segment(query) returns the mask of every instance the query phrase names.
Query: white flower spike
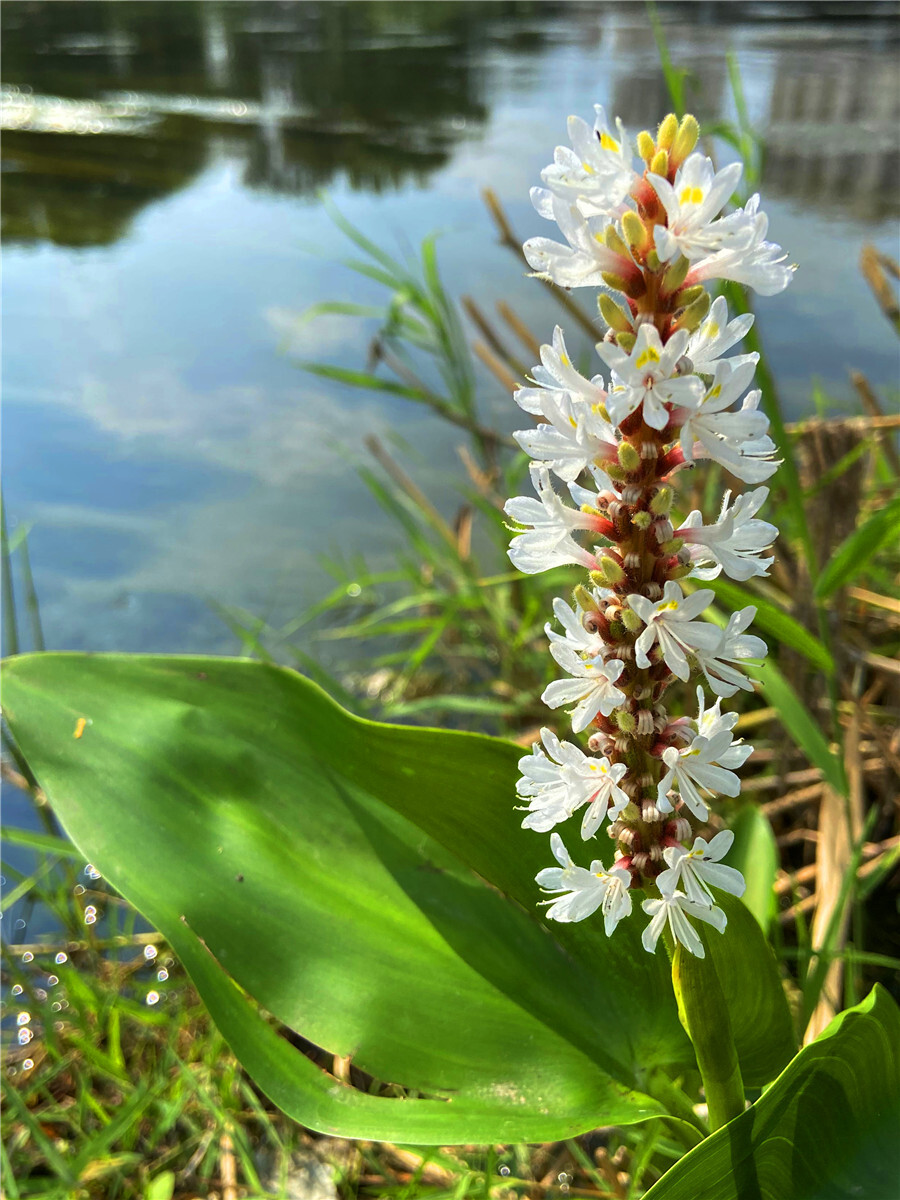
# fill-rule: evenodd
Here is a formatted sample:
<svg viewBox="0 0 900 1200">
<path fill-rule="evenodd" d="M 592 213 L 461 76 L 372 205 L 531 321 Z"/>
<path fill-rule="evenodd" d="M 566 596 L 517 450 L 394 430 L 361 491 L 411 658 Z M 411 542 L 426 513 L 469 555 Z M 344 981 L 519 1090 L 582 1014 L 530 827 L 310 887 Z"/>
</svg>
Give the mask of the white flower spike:
<svg viewBox="0 0 900 1200">
<path fill-rule="evenodd" d="M 759 390 L 751 390 L 759 354 L 739 352 L 753 319 L 749 314 L 730 319 L 724 298 L 711 299 L 702 287 L 708 279 L 738 280 L 769 296 L 785 288 L 793 274 L 778 246 L 766 240 L 767 219 L 756 196 L 729 210 L 742 171 L 738 163 L 719 170 L 696 148 L 700 131 L 694 117 L 666 116 L 656 134 L 641 132 L 635 145 L 647 169 L 641 176 L 623 127 L 597 107 L 594 127 L 577 117 L 569 120 L 570 147 L 558 147 L 532 197 L 539 215 L 557 224 L 565 242 L 533 237 L 523 248 L 533 270 L 563 287 L 597 287 L 622 294 L 616 302 L 604 290 L 598 307 L 609 328 L 595 349 L 610 378 L 575 371 L 559 327 L 515 401 L 539 423 L 514 435 L 529 456 L 537 499 L 516 497 L 505 508 L 516 523 L 509 558 L 526 574 L 573 563 L 591 574 L 575 588 L 573 601 L 553 600 L 555 623 L 545 625 L 552 656 L 566 674 L 547 685 L 541 698 L 551 709 L 568 709 L 573 733 L 589 733 L 585 750 L 545 728 L 531 755 L 522 758 L 517 789 L 527 828 L 549 833 L 581 812 L 581 837 L 591 839 L 606 821 L 617 859 L 609 872 L 598 859 L 587 869 L 575 865 L 556 831 L 550 841 L 558 866 L 541 871 L 536 881 L 556 896 L 545 902 L 552 920 L 579 921 L 601 910 L 607 935 L 632 912 L 631 888 L 648 891 L 643 945 L 653 952 L 664 929 L 693 956 L 706 953 L 697 920 L 723 932 L 726 916 L 714 902 L 715 889 L 741 895 L 741 874 L 722 862 L 733 836 L 694 837 L 688 817 L 705 822 L 715 796 L 739 794 L 738 775 L 753 748 L 734 736 L 737 716 L 721 710 L 721 698 L 753 687 L 742 668 L 767 653 L 764 641 L 746 631 L 756 613 L 752 605 L 730 615 L 724 630 L 707 619 L 712 590 L 683 591 L 682 580 L 727 577 L 742 582 L 768 574 L 777 529 L 759 516 L 769 491 L 760 485 L 778 469 Z M 714 460 L 752 489 L 733 498 L 728 491 L 716 519 L 693 510 L 676 529 L 673 523 L 674 481 L 683 468 Z M 700 683 L 696 717 L 668 716 L 670 686 L 700 677 L 716 698 L 710 706 Z M 550 472 L 567 484 L 574 509 L 552 489 Z"/>
</svg>

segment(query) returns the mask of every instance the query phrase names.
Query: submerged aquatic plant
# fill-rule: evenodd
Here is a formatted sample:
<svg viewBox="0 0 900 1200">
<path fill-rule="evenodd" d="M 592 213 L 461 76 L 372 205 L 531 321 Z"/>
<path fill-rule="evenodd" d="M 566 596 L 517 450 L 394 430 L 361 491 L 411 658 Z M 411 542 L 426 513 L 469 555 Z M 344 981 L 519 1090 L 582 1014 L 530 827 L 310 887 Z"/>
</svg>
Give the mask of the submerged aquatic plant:
<svg viewBox="0 0 900 1200">
<path fill-rule="evenodd" d="M 746 630 L 756 614 L 752 605 L 732 614 L 724 630 L 705 618 L 715 593 L 693 585 L 723 574 L 740 581 L 768 573 L 777 528 L 756 516 L 769 492 L 765 486 L 723 500 L 721 511 L 709 525 L 698 510 L 673 521 L 676 476 L 703 460 L 716 461 L 745 484 L 759 485 L 777 469 L 758 390 L 749 391 L 759 355 L 732 353 L 753 323 L 751 314 L 729 320 L 725 299 L 712 300 L 704 284 L 716 279 L 738 281 L 767 296 L 783 291 L 793 275 L 778 245 L 766 241 L 767 219 L 755 195 L 740 209 L 721 215 L 742 174 L 739 162 L 717 171 L 709 158 L 695 150 L 700 130 L 694 117 L 666 116 L 656 134 L 639 133 L 635 154 L 619 120 L 613 133 L 599 105 L 593 128 L 575 116 L 568 121 L 572 148 L 559 147 L 531 196 L 538 214 L 557 223 L 567 245 L 540 236 L 525 243 L 524 254 L 538 276 L 565 287 L 601 287 L 599 310 L 609 329 L 595 350 L 610 376 L 586 378 L 573 367 L 560 327 L 515 401 L 541 423 L 514 436 L 531 457 L 535 498 L 516 497 L 505 506 L 516 528 L 508 555 L 519 570 L 530 574 L 569 563 L 585 567 L 589 578 L 552 605 L 560 630 L 546 625 L 552 655 L 566 676 L 549 684 L 541 698 L 553 709 L 569 705 L 573 733 L 589 732 L 587 753 L 547 731 L 520 764 L 519 796 L 527 812 L 522 825 L 546 833 L 582 809 L 581 839 L 592 840 L 603 823 L 615 849 L 611 867 L 596 857 L 587 870 L 574 864 L 560 834 L 553 832 L 550 846 L 559 865 L 539 872 L 537 882 L 552 895 L 546 915 L 557 921 L 581 921 L 600 909 L 608 936 L 632 911 L 632 889 L 648 893 L 643 944 L 652 953 L 663 930 L 695 957 L 706 956 L 695 920 L 724 931 L 726 919 L 712 888 L 742 895 L 741 873 L 721 862 L 734 838 L 726 829 L 707 842 L 697 831 L 709 818 L 709 798 L 740 793 L 737 773 L 753 748 L 732 736 L 738 715 L 721 712 L 721 699 L 752 688 L 742 667 L 766 655 L 766 643 Z M 674 717 L 667 706 L 671 685 L 700 676 L 717 698 L 710 709 L 698 685 L 696 717 Z M 551 483 L 551 472 L 565 484 L 575 506 L 565 503 Z"/>
</svg>

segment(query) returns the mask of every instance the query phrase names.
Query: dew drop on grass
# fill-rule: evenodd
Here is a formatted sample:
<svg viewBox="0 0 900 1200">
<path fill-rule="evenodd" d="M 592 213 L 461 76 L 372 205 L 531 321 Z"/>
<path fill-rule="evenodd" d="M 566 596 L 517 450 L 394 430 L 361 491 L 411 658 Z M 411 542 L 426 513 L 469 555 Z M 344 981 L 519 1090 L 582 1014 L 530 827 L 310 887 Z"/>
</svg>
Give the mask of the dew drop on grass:
<svg viewBox="0 0 900 1200">
<path fill-rule="evenodd" d="M 92 905 L 88 905 L 85 909 L 84 914 L 84 923 L 87 925 L 91 925 L 97 922 L 97 912 L 96 907 Z"/>
<path fill-rule="evenodd" d="M 20 918 L 15 921 L 15 929 L 20 930 L 25 928 L 27 923 L 24 919 Z"/>
<path fill-rule="evenodd" d="M 499 1169 L 499 1175 L 506 1177 L 510 1174 L 510 1170 L 508 1166 L 503 1165 Z"/>
<path fill-rule="evenodd" d="M 158 952 L 156 946 L 149 944 L 144 947 L 144 956 L 148 961 L 156 958 Z"/>
<path fill-rule="evenodd" d="M 49 975 L 47 978 L 47 982 L 48 986 L 55 986 L 59 981 L 57 975 Z"/>
<path fill-rule="evenodd" d="M 22 994 L 23 990 L 22 985 L 17 984 L 12 987 L 11 991 L 13 996 L 18 996 Z"/>
<path fill-rule="evenodd" d="M 160 997 L 159 992 L 152 990 L 147 993 L 146 1000 L 147 1005 L 154 1005 L 159 1002 Z"/>
<path fill-rule="evenodd" d="M 22 962 L 29 963 L 33 961 L 34 957 L 33 953 L 29 951 L 25 951 L 22 956 Z"/>
<path fill-rule="evenodd" d="M 78 884 L 74 887 L 73 891 L 76 896 L 79 896 L 84 894 L 86 890 L 82 884 Z"/>
<path fill-rule="evenodd" d="M 33 1032 L 30 1028 L 24 1027 L 18 1031 L 18 1041 L 19 1045 L 27 1045 L 33 1038 Z"/>
<path fill-rule="evenodd" d="M 85 867 L 83 872 L 85 876 L 92 880 L 97 880 L 101 878 L 101 874 L 92 864 L 88 863 Z"/>
<path fill-rule="evenodd" d="M 27 1058 L 23 1061 L 22 1066 L 23 1070 L 27 1071 L 33 1069 L 34 1065 L 34 1060 Z"/>
<path fill-rule="evenodd" d="M 55 964 L 60 965 L 68 961 L 68 955 L 64 952 L 59 952 L 55 957 Z"/>
<path fill-rule="evenodd" d="M 48 994 L 46 990 L 42 988 L 35 988 L 35 994 L 36 998 L 42 1002 L 46 1000 Z"/>
<path fill-rule="evenodd" d="M 22 1026 L 27 1025 L 31 1019 L 30 1013 L 26 1011 L 20 1011 L 17 1016 L 17 1025 Z"/>
<path fill-rule="evenodd" d="M 157 980 L 164 983 L 168 978 L 168 972 L 165 968 L 161 968 L 157 974 Z"/>
<path fill-rule="evenodd" d="M 363 588 L 356 582 L 352 582 L 346 586 L 346 594 L 350 597 L 354 598 L 360 596 Z"/>
<path fill-rule="evenodd" d="M 62 1007 L 62 1003 L 56 1001 L 51 1004 L 52 1011 L 56 1012 L 61 1011 Z"/>
</svg>

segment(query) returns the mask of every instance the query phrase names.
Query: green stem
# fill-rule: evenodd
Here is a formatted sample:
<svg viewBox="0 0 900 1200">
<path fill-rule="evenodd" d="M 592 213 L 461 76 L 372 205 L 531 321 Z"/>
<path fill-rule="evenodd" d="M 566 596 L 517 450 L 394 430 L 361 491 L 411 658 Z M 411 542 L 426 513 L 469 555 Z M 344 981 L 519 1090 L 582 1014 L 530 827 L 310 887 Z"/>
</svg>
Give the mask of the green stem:
<svg viewBox="0 0 900 1200">
<path fill-rule="evenodd" d="M 743 1083 L 728 1009 L 714 963 L 709 955 L 702 959 L 695 957 L 678 943 L 672 956 L 672 976 L 681 1020 L 693 1044 L 707 1100 L 710 1130 L 714 1131 L 742 1113 L 745 1108 Z"/>
</svg>

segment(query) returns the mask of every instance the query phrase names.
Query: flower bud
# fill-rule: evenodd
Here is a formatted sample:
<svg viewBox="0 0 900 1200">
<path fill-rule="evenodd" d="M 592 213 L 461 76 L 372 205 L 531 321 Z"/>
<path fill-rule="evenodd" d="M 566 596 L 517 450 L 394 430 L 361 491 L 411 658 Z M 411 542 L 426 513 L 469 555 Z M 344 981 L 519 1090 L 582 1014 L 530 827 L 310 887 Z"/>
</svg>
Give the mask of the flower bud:
<svg viewBox="0 0 900 1200">
<path fill-rule="evenodd" d="M 699 139 L 699 125 L 695 117 L 689 114 L 683 118 L 673 141 L 670 153 L 670 165 L 677 169 L 694 149 Z"/>
<path fill-rule="evenodd" d="M 621 292 L 633 299 L 638 299 L 643 296 L 646 291 L 646 286 L 642 275 L 638 274 L 627 280 L 621 276 L 609 271 L 602 271 L 601 277 L 605 283 L 611 290 Z"/>
<path fill-rule="evenodd" d="M 678 119 L 674 113 L 669 113 L 659 125 L 656 140 L 656 144 L 659 149 L 668 151 L 671 147 L 675 139 L 678 129 Z"/>
<path fill-rule="evenodd" d="M 702 284 L 695 284 L 680 290 L 676 298 L 676 304 L 679 309 L 683 309 L 689 306 L 696 300 L 706 293 L 706 290 Z"/>
<path fill-rule="evenodd" d="M 641 630 L 644 624 L 639 615 L 629 608 L 623 608 L 621 617 L 622 623 L 628 631 L 633 633 Z"/>
<path fill-rule="evenodd" d="M 637 728 L 637 722 L 634 716 L 625 709 L 619 709 L 613 713 L 612 718 L 619 729 L 626 733 L 634 733 Z"/>
<path fill-rule="evenodd" d="M 627 210 L 622 216 L 621 221 L 624 238 L 632 250 L 639 252 L 646 250 L 651 245 L 651 236 L 646 226 L 637 213 Z"/>
<path fill-rule="evenodd" d="M 612 252 L 624 258 L 629 258 L 629 250 L 627 244 L 613 224 L 609 224 L 604 231 L 602 236 L 605 244 Z"/>
<path fill-rule="evenodd" d="M 616 342 L 626 353 L 630 353 L 636 341 L 636 335 L 630 332 L 624 332 L 617 335 Z"/>
<path fill-rule="evenodd" d="M 625 578 L 625 574 L 620 564 L 614 559 L 607 555 L 605 555 L 600 558 L 599 567 L 602 578 L 606 584 L 613 584 L 622 582 Z"/>
<path fill-rule="evenodd" d="M 652 136 L 648 131 L 642 131 L 637 136 L 636 140 L 638 153 L 642 159 L 649 164 L 656 150 L 656 145 Z"/>
<path fill-rule="evenodd" d="M 661 291 L 663 296 L 667 296 L 681 288 L 690 268 L 690 261 L 684 256 L 680 256 L 669 265 L 662 278 Z"/>
<path fill-rule="evenodd" d="M 650 171 L 654 174 L 662 176 L 663 178 L 667 177 L 669 169 L 669 158 L 668 153 L 664 150 L 658 150 L 654 155 L 650 164 Z"/>
<path fill-rule="evenodd" d="M 663 485 L 650 501 L 650 508 L 653 513 L 658 516 L 665 516 L 670 512 L 674 498 L 672 488 Z"/>
<path fill-rule="evenodd" d="M 691 333 L 695 332 L 708 314 L 711 304 L 710 296 L 706 291 L 685 309 L 673 326 L 673 330 L 686 330 Z"/>
<path fill-rule="evenodd" d="M 618 447 L 618 458 L 621 465 L 625 470 L 631 472 L 636 470 L 640 465 L 641 457 L 633 445 L 626 441 L 622 441 Z"/>
<path fill-rule="evenodd" d="M 619 334 L 633 332 L 632 324 L 628 315 L 621 306 L 605 293 L 600 293 L 598 302 L 600 314 L 612 330 Z"/>
</svg>

